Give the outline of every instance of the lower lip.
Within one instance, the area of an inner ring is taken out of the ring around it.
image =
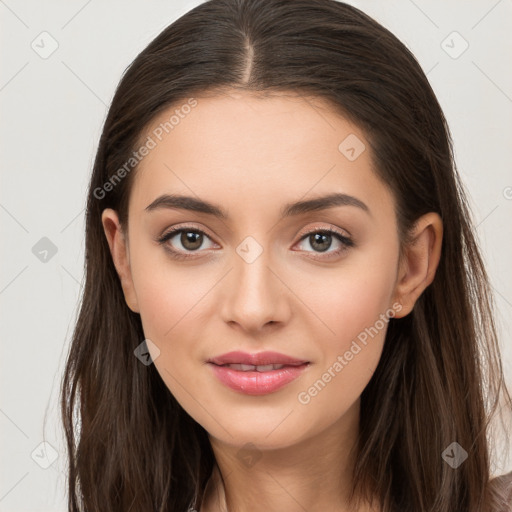
[[[225,385],[236,391],[251,395],[262,395],[274,392],[296,379],[304,372],[309,365],[308,362],[298,366],[285,366],[281,369],[262,372],[254,371],[245,371],[237,370],[224,366],[209,363],[216,377]]]

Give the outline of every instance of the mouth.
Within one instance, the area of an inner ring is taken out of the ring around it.
[[[301,365],[310,362],[304,359],[300,359],[284,354],[271,351],[265,351],[257,353],[251,353],[240,351],[232,351],[209,359],[208,362],[221,366],[224,365],[235,364],[249,366],[256,366],[256,367],[272,365],[295,366]]]
[[[232,352],[206,361],[216,378],[223,384],[231,389],[244,394],[253,395],[264,395],[277,391],[303,374],[311,364],[309,361],[302,360],[274,352],[265,352],[254,354],[239,352]]]
[[[301,366],[301,364],[292,365],[278,364],[256,365],[236,363],[217,365],[226,368],[230,368],[234,370],[242,371],[246,372],[248,371],[267,372],[287,367],[292,367]]]

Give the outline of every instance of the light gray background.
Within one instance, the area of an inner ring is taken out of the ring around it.
[[[123,1],[75,0],[70,1],[0,0],[0,48],[1,162],[0,217],[3,245],[0,273],[0,298],[2,322],[0,421],[1,447],[0,512],[66,511],[65,478],[66,461],[57,400],[64,361],[73,328],[83,275],[85,192],[106,110],[123,71],[141,50],[166,26],[201,1]],[[448,119],[454,139],[457,163],[471,197],[475,223],[494,289],[507,381],[512,387],[512,273],[511,269],[512,157],[512,0],[451,1],[398,0],[351,1],[394,32],[415,54],[427,74]],[[44,263],[31,250],[42,237],[48,237],[58,250]],[[46,470],[39,466],[52,458],[51,447],[45,454],[41,444],[45,440],[56,450],[57,458]],[[512,469],[511,460],[495,460],[495,475]],[[50,50],[53,38],[59,47],[45,59],[39,53]],[[466,42],[470,45],[460,56]],[[51,36],[39,35],[46,30]]]

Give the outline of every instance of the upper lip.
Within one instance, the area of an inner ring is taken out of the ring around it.
[[[240,351],[233,351],[209,359],[208,362],[218,365],[231,364],[244,364],[257,366],[261,365],[276,364],[291,365],[296,366],[309,362],[307,361],[276,352],[270,351],[265,351],[253,354]]]

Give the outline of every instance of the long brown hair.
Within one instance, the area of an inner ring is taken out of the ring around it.
[[[235,88],[262,95],[290,91],[326,99],[339,113],[361,127],[367,137],[376,171],[394,194],[399,234],[403,245],[417,218],[428,212],[437,212],[443,220],[443,249],[435,279],[419,298],[412,312],[404,318],[390,320],[380,363],[361,397],[360,433],[353,479],[353,498],[375,498],[384,511],[445,512],[480,512],[487,509],[491,458],[490,422],[505,397],[501,411],[510,412],[511,397],[505,385],[493,313],[493,297],[480,253],[466,196],[454,162],[451,139],[446,120],[433,91],[414,56],[393,34],[356,8],[333,0],[209,0],[195,7],[166,28],[136,58],[121,78],[104,124],[88,190],[85,251],[85,286],[61,387],[61,408],[69,457],[69,511],[186,511],[191,503],[199,507],[215,461],[206,431],[186,413],[169,391],[153,365],[143,365],[133,354],[144,338],[140,317],[127,307],[102,226],[101,213],[107,207],[118,211],[123,227],[128,222],[127,208],[136,165],[126,168],[152,120],[164,110],[205,94],[212,95]],[[444,462],[442,452],[456,441],[469,454],[457,469]]]

